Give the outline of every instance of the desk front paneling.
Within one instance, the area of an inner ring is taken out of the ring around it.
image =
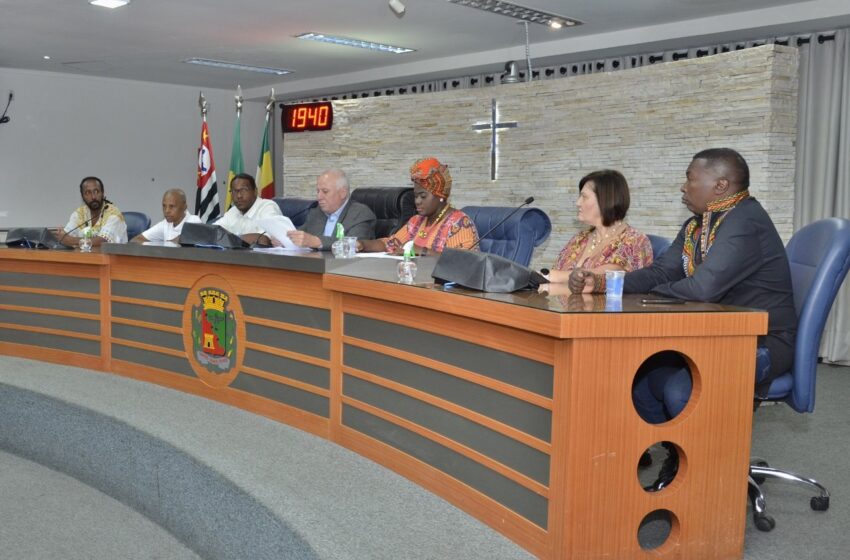
[[[239,266],[113,255],[111,278],[111,346],[114,372],[159,383],[248,409],[327,437],[330,413],[331,313],[332,296],[321,287],[321,276],[317,274]],[[238,359],[234,371],[222,374],[209,364],[209,372],[197,363],[197,349],[192,347],[192,309],[201,305],[197,293],[199,289],[212,289],[225,294],[224,313],[234,309],[234,330],[226,334]]]
[[[144,256],[142,248],[129,247],[140,254],[90,254],[0,250],[0,352],[112,371],[228,403],[331,439],[398,472],[463,509],[542,558],[741,558],[746,508],[746,479],[751,423],[752,376],[756,336],[766,331],[766,314],[691,303],[666,311],[624,302],[622,312],[604,313],[605,302],[590,301],[588,312],[549,308],[545,296],[468,294],[285,267],[285,261],[253,261],[250,254],[237,255],[240,265],[204,261],[197,249],[184,261],[180,252]],[[631,400],[631,387],[637,367],[652,354],[670,349],[685,355],[695,375],[692,400],[677,420],[651,426],[638,418]],[[642,451],[658,441],[672,441],[683,453],[677,481],[659,493],[645,493],[637,478],[637,462]],[[641,549],[636,534],[645,514],[661,509],[672,512],[673,532],[662,547],[650,553]],[[315,257],[296,264],[319,266]]]
[[[102,370],[108,369],[108,346],[103,335],[108,329],[108,321],[102,303],[102,294],[108,290],[108,261],[104,256],[96,254],[82,255],[73,253],[2,249],[0,253],[0,353]]]
[[[513,537],[538,555],[544,553],[549,525],[549,486],[551,461],[554,340],[538,335],[469,318],[346,294],[342,302],[343,321],[341,443],[386,465],[449,499],[501,530],[509,527]],[[413,298],[422,290],[392,286]]]

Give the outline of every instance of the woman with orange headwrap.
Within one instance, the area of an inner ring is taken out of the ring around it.
[[[374,240],[358,240],[358,250],[370,252],[384,251],[393,253],[399,252],[404,244],[413,239],[417,253],[441,253],[445,247],[459,249],[470,248],[477,243],[478,235],[472,220],[462,211],[452,208],[448,201],[451,189],[452,179],[447,167],[434,158],[427,158],[419,160],[411,166],[410,173],[414,188],[414,199],[417,212],[410,220],[391,237]]]

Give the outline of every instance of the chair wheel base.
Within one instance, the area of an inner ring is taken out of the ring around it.
[[[758,467],[769,467],[769,465],[766,461],[760,460],[761,461],[756,461],[751,464],[751,466]],[[766,479],[762,476],[754,476],[752,477],[756,484],[760,485],[764,483]]]
[[[829,506],[829,496],[816,496],[811,498],[810,503],[811,509],[817,511],[824,511],[828,510]]]
[[[753,520],[755,525],[758,530],[764,532],[768,532],[772,531],[775,527],[775,521],[773,517],[763,513],[761,514],[753,514]]]

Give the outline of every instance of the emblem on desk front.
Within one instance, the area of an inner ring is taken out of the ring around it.
[[[216,275],[207,275],[198,279],[190,289],[184,304],[183,319],[183,338],[186,355],[194,373],[206,384],[215,388],[222,388],[228,386],[241,370],[244,353],[245,329],[242,309],[235,291],[224,278]]]
[[[235,361],[235,351],[237,347],[236,330],[236,321],[233,311],[228,308],[230,297],[226,292],[215,288],[206,288],[199,291],[201,305],[192,307],[192,327],[193,353],[197,361],[209,371],[215,374],[229,373]]]

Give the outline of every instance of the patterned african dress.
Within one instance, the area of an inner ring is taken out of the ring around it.
[[[582,264],[577,262],[584,252],[587,245],[590,241],[592,230],[586,230],[579,233],[570,240],[560,253],[555,265],[554,270],[571,270],[579,266],[588,269],[592,269],[605,265],[618,265],[628,272],[649,266],[653,260],[651,244],[647,236],[631,226],[627,226],[620,235],[615,238],[600,252],[587,258]]]
[[[127,227],[122,213],[113,203],[107,203],[101,213],[96,223],[90,225],[93,235],[103,238],[106,242],[113,243],[127,243]],[[90,221],[92,216],[90,209],[85,205],[72,212],[64,229],[67,232],[82,229],[82,225]],[[73,233],[78,236],[82,234],[79,230]]]
[[[474,223],[464,212],[456,209],[451,209],[440,219],[428,227],[425,217],[418,215],[411,217],[407,224],[389,238],[385,238],[387,252],[397,252],[409,239],[414,239],[414,246],[438,253],[442,252],[445,247],[461,249],[469,248],[477,242],[478,236]]]

